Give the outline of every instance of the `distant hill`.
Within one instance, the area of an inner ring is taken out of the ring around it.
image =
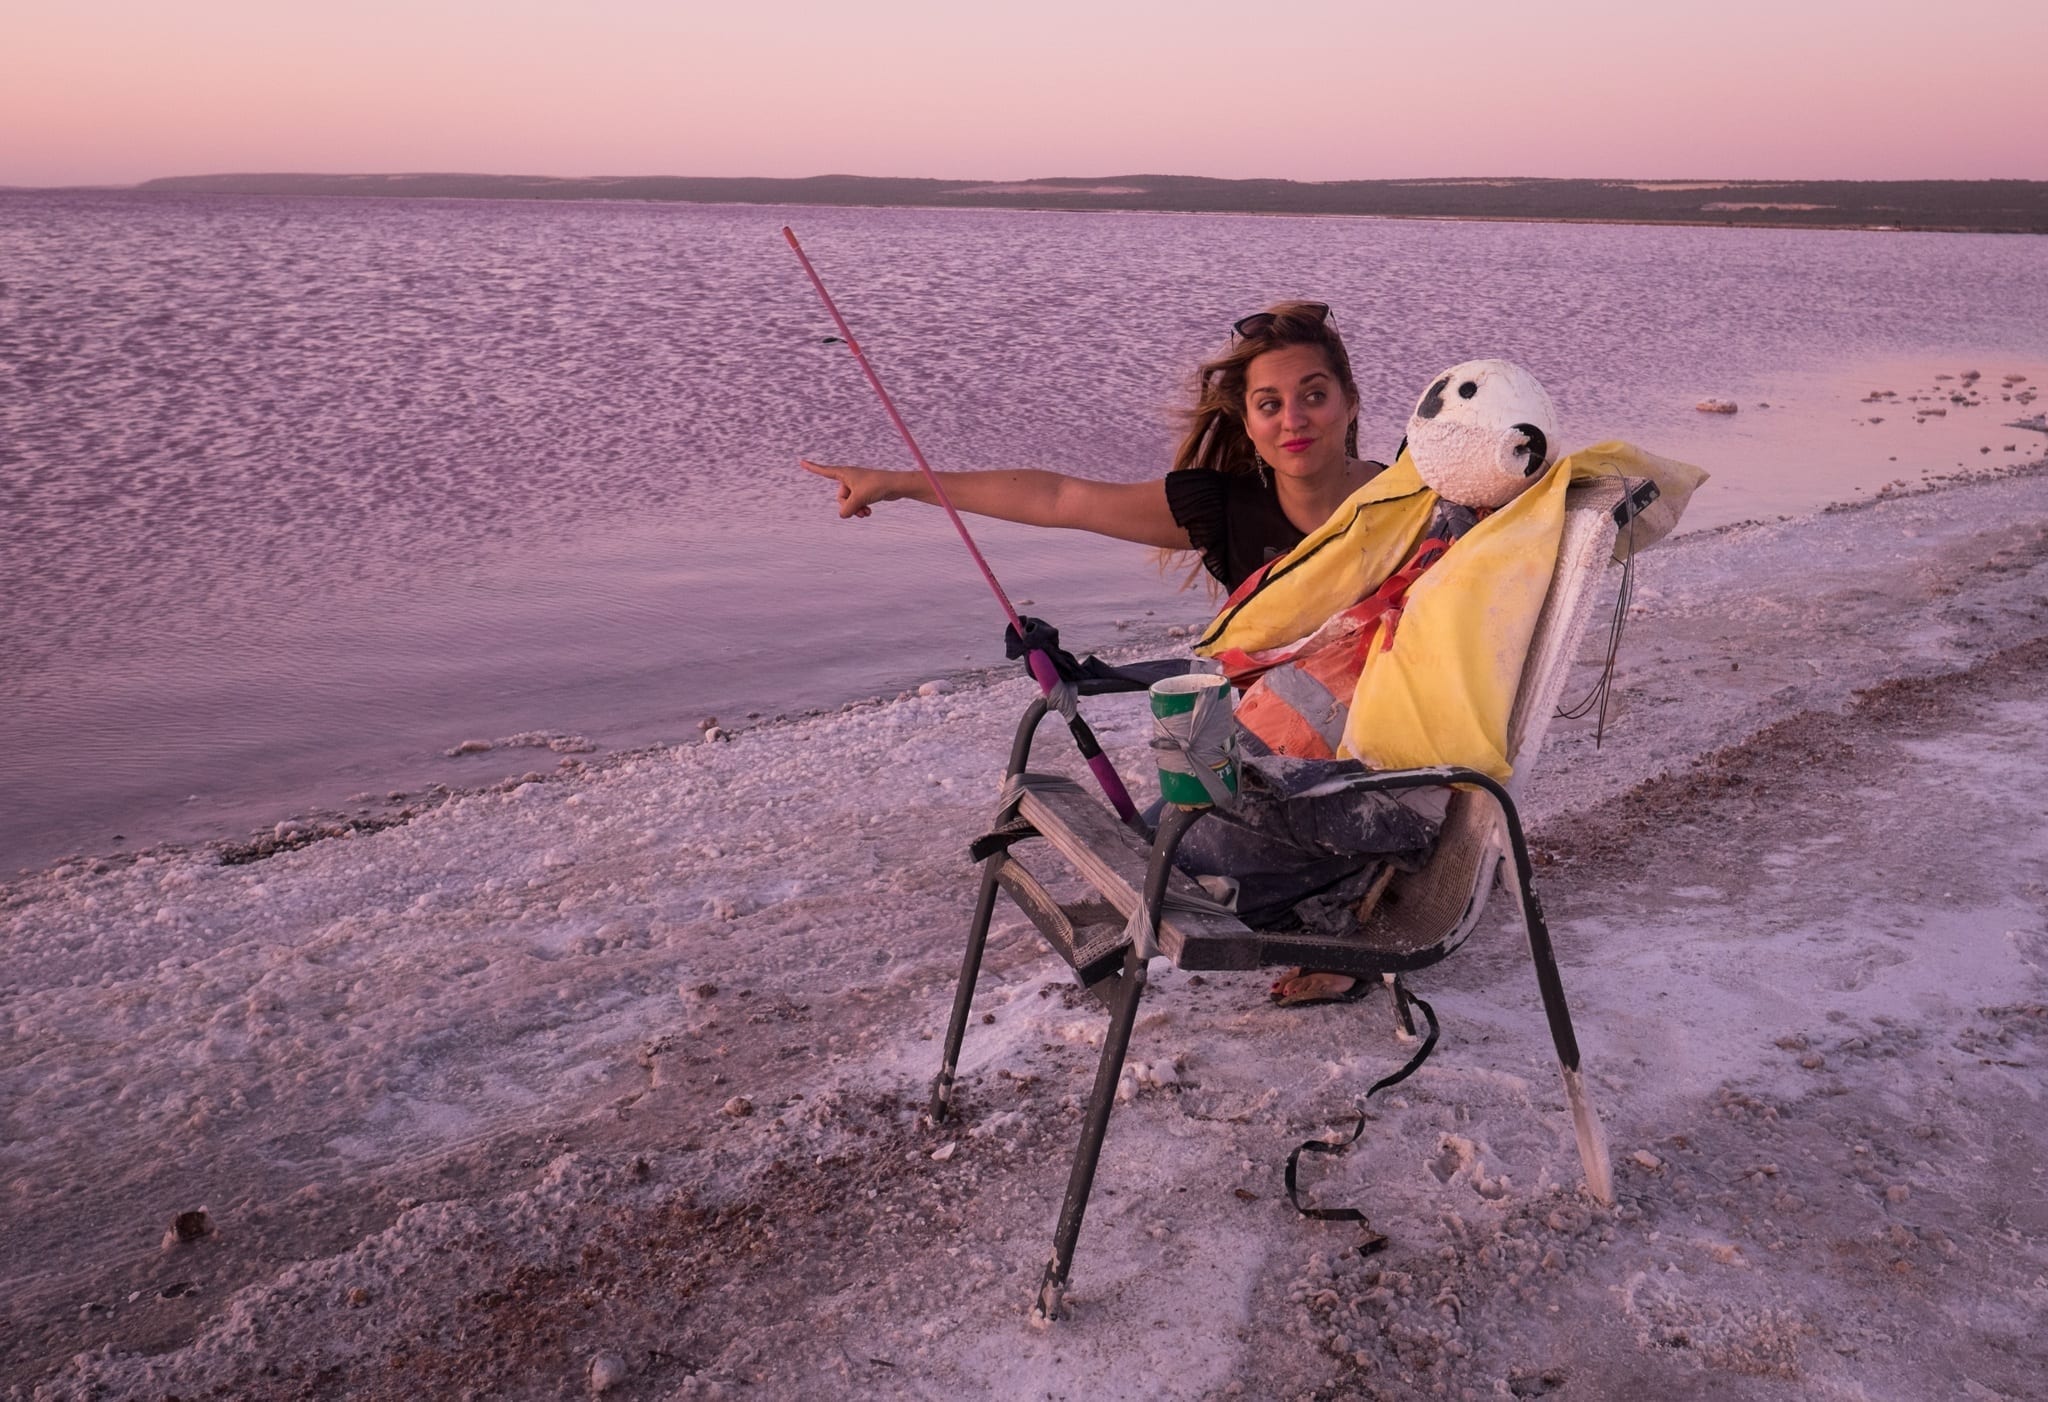
[[[249,174],[172,177],[142,183],[144,192],[515,199],[594,199],[768,204],[1117,210],[1768,226],[1850,227],[2048,233],[2048,182],[2015,180],[1953,181],[1727,181],[1723,180],[1439,179],[1308,182],[1143,175],[994,182],[829,175],[799,179],[675,177],[564,178],[454,174],[329,175]]]

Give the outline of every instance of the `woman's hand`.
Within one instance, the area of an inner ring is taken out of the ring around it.
[[[894,472],[850,465],[833,465],[800,458],[800,466],[810,473],[836,481],[838,489],[838,511],[841,519],[870,516],[872,504],[897,499],[903,495],[895,480],[900,474]]]

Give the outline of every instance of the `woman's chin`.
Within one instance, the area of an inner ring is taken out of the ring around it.
[[[1345,471],[1346,459],[1341,455],[1331,457],[1323,455],[1299,455],[1287,454],[1273,467],[1276,475],[1306,483],[1316,482]]]

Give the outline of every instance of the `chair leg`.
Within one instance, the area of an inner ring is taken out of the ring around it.
[[[1614,1199],[1611,1166],[1603,1129],[1587,1095],[1580,1066],[1580,1054],[1561,983],[1547,925],[1533,884],[1533,870],[1525,835],[1512,797],[1496,781],[1464,771],[1457,776],[1489,792],[1498,804],[1510,850],[1523,923],[1558,1060],[1589,1192],[1598,1202],[1611,1205]]]
[[[1403,1044],[1412,1043],[1419,1040],[1407,999],[1403,997],[1399,974],[1394,972],[1382,973],[1382,980],[1392,996],[1396,1039]]]
[[[960,1053],[999,887],[996,876],[999,865],[1007,859],[1004,853],[996,852],[984,859],[982,880],[971,925],[945,1041],[941,1068],[934,1080],[928,1114],[934,1123],[944,1122],[952,1112],[952,1096]]]
[[[998,890],[996,871],[1007,856],[998,850],[983,861],[983,875],[948,1028],[941,1068],[933,1083],[928,1115],[935,1124],[949,1118],[959,1056]],[[1035,730],[1049,709],[1048,698],[1040,696],[1027,705],[1016,731],[1005,775],[1006,784],[1022,772],[1028,762]],[[1016,802],[1010,802],[995,817],[998,826],[1016,816]]]
[[[1610,1206],[1614,1200],[1611,1165],[1604,1130],[1587,1095],[1580,1066],[1580,1056],[1545,919],[1532,884],[1518,824],[1510,829],[1517,851],[1517,874],[1523,921],[1559,1063],[1560,1070],[1589,1192],[1597,1201]]]
[[[1059,1317],[1074,1253],[1137,1012],[1145,988],[1147,963],[1133,950],[1126,952],[1125,967],[1118,981],[1118,1000],[1107,1032],[1090,1101],[1057,1226],[1053,1253],[1046,1267],[1032,1312],[1033,1322],[1044,1325]]]
[[[1603,1126],[1586,1095],[1580,1070],[1561,1067],[1561,1076],[1573,1120],[1574,1130],[1590,1194],[1603,1205],[1612,1206],[1615,1200],[1610,1159]]]

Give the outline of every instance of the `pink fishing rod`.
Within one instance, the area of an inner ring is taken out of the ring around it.
[[[784,225],[782,233],[886,411],[998,601],[1020,643],[1025,638],[1025,626],[925,456],[790,227]],[[1070,714],[1067,722],[1082,756],[1120,818],[1130,824],[1137,820],[1137,811],[1123,783],[1085,722],[1076,714]],[[1061,680],[1051,658],[1038,648],[1027,652],[1028,668],[1046,695],[1053,695]]]

